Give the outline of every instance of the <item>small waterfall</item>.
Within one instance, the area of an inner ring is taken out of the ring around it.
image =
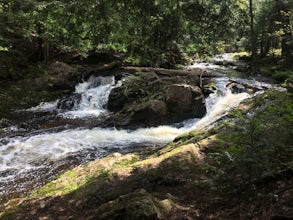
[[[221,77],[223,78],[215,78],[214,80],[218,88],[217,92],[210,95],[209,99],[207,101],[208,114],[197,123],[193,125],[192,129],[199,129],[210,125],[217,120],[227,114],[230,110],[239,105],[241,101],[250,97],[251,96],[247,93],[243,92],[238,94],[232,94],[231,90],[225,87],[229,83],[229,78],[225,77]]]
[[[236,54],[232,53],[222,53],[224,54],[219,54],[215,56],[209,61],[198,61],[189,66],[187,66],[187,69],[191,69],[198,68],[205,70],[207,72],[215,74],[216,73],[224,76],[228,74],[226,73],[232,74],[230,73],[237,75],[240,73],[234,70],[237,66],[246,67],[248,65],[244,63],[236,60],[232,57]]]
[[[115,86],[115,80],[114,76],[102,77],[95,77],[91,76],[86,82],[80,83],[76,86],[75,91],[76,94],[80,94],[80,100],[77,100],[74,104],[71,111],[66,111],[68,112],[61,113],[62,116],[72,118],[80,118],[90,116],[94,116],[96,117],[107,111],[106,109],[109,95],[111,91]]]
[[[229,112],[230,110],[239,105],[239,103],[245,99],[251,96],[247,93],[232,94],[231,90],[225,87],[229,83],[229,78],[225,77],[219,77],[213,79],[218,89],[215,93],[210,94],[208,98],[206,99],[207,113],[203,118],[199,119],[193,119],[187,120],[183,123],[184,127],[181,129],[185,132],[196,129],[202,129],[209,126],[214,122]]]
[[[71,96],[61,100],[52,102],[42,103],[38,106],[27,109],[26,111],[45,112],[56,110],[60,111],[59,115],[66,118],[71,118],[96,117],[100,116],[102,114],[107,112],[107,104],[109,95],[112,89],[117,86],[121,85],[119,81],[116,85],[114,76],[98,77],[91,76],[88,80],[83,82],[76,85],[74,94]],[[68,109],[61,111],[58,107],[62,101],[64,105],[68,105],[71,107],[65,107]]]

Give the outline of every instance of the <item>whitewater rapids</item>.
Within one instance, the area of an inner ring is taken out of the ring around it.
[[[73,155],[85,151],[92,150],[99,151],[99,148],[119,148],[132,147],[144,145],[162,145],[169,142],[182,133],[195,129],[202,129],[228,112],[228,110],[238,105],[244,99],[249,97],[248,93],[233,94],[225,86],[229,79],[224,77],[215,79],[215,82],[220,90],[207,98],[207,115],[201,119],[195,119],[184,121],[181,128],[170,126],[162,126],[150,128],[145,128],[134,130],[118,130],[114,128],[107,128],[81,129],[67,130],[55,133],[46,133],[28,137],[18,137],[8,140],[6,140],[7,144],[0,146],[0,172],[13,173],[0,176],[0,182],[4,181],[27,171],[39,169],[46,165],[39,162],[42,161],[56,161],[64,158],[69,155]],[[81,110],[70,111],[71,117],[80,117]],[[81,111],[86,115],[87,108]],[[90,107],[88,111],[93,111]],[[87,90],[83,87],[82,91]],[[84,106],[81,102],[80,106]],[[6,172],[10,170],[14,172]]]

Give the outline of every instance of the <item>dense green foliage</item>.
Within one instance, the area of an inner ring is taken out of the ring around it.
[[[23,61],[48,61],[60,58],[60,55],[69,54],[83,58],[93,53],[118,52],[126,54],[126,62],[139,65],[170,66],[185,62],[188,55],[197,54],[197,56],[210,55],[225,50],[236,50],[240,48],[250,48],[252,38],[254,50],[264,56],[280,48],[287,64],[292,54],[292,15],[289,11],[293,8],[291,1],[279,0],[253,0],[251,6],[253,10],[249,14],[249,0],[232,0],[224,1],[210,0],[206,1],[176,0],[169,1],[163,0],[133,0],[127,1],[119,0],[109,1],[101,0],[79,1],[56,0],[52,1],[30,0],[2,0],[0,4],[0,47],[1,57],[13,54],[15,58],[20,54],[27,59]],[[249,32],[249,21],[253,21],[255,29]],[[11,65],[7,60],[5,66]],[[249,20],[252,15],[255,19]]]
[[[292,1],[276,0],[262,0],[260,5],[256,9],[256,25],[255,36],[257,44],[255,45],[259,52],[260,56],[265,56],[269,54],[274,55],[278,55],[280,51],[286,65],[292,65],[293,56],[292,58],[293,45],[292,28],[292,24],[293,16],[292,18],[293,3]]]

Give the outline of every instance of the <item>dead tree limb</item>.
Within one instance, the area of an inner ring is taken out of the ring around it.
[[[201,69],[184,70],[180,69],[168,69],[162,68],[144,67],[134,67],[131,66],[127,67],[122,67],[122,69],[135,71],[140,72],[155,72],[156,74],[163,75],[172,76],[176,75],[181,76],[196,76],[201,77],[199,76],[208,77],[212,77],[217,75],[209,73],[208,73]]]

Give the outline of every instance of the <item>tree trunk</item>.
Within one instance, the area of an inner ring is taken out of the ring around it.
[[[256,41],[254,26],[254,20],[253,5],[253,1],[251,0],[249,0],[249,7],[250,23],[250,38],[251,54],[252,60],[255,61],[256,53],[257,52]]]
[[[276,1],[276,6],[278,10],[277,20],[280,24],[280,28],[279,28],[282,32],[283,33],[281,37],[281,53],[282,57],[285,61],[286,66],[287,65],[292,65],[293,49],[292,42],[290,45],[289,41],[293,40],[292,33],[292,31],[290,21],[290,14],[289,3],[285,1]]]
[[[176,75],[181,76],[194,76],[201,77],[201,76],[208,77],[212,77],[217,75],[215,74],[207,73],[201,69],[184,70],[178,69],[168,69],[162,68],[144,67],[135,67],[129,66],[131,67],[123,67],[123,69],[136,71],[137,72],[154,72],[161,75],[172,76]]]
[[[253,1],[251,0],[249,0],[249,6],[250,24],[250,39],[251,61],[252,73],[256,72],[256,67],[255,67],[257,51],[257,43],[255,34],[254,25],[254,20],[253,5]]]
[[[264,53],[265,49],[264,51],[265,39],[265,34],[264,31],[261,35],[260,46],[260,54],[263,58],[266,54]]]
[[[49,58],[49,44],[47,40],[45,40],[43,48],[44,50],[44,63],[47,64],[48,64]]]
[[[289,42],[292,38],[292,32],[290,22],[289,11],[283,11],[282,23],[283,34],[281,42],[282,53],[282,57],[285,59],[286,59],[291,56],[292,56],[293,49]]]

